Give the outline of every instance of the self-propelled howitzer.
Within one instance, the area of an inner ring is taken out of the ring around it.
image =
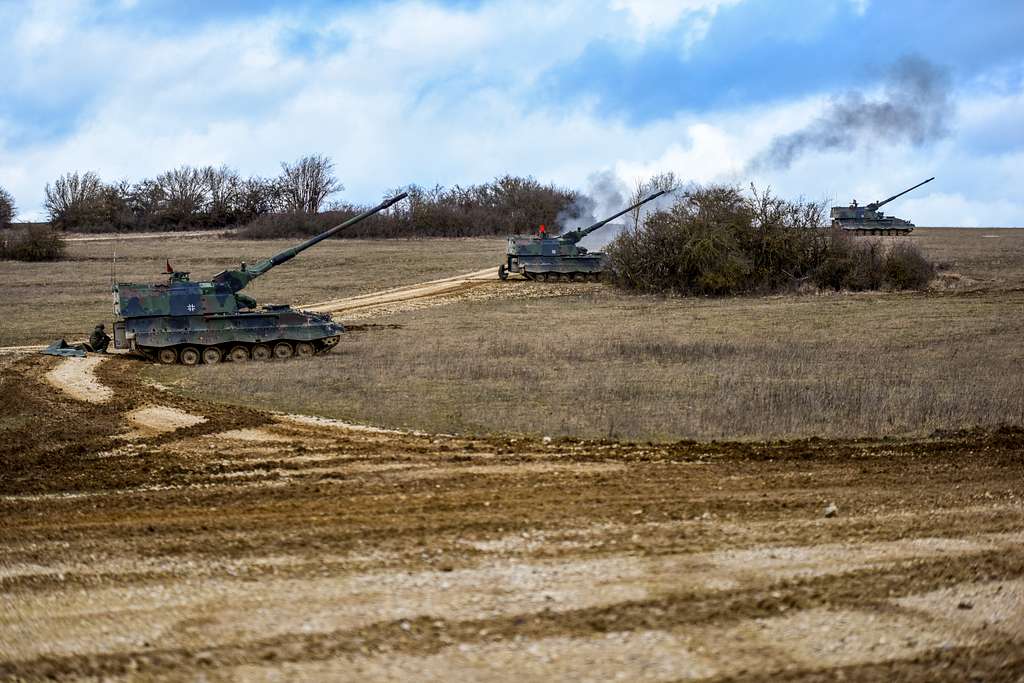
[[[544,233],[537,235],[512,235],[508,237],[506,259],[499,267],[499,277],[504,281],[510,272],[523,274],[527,279],[536,280],[562,279],[575,280],[598,280],[605,267],[605,254],[598,252],[590,252],[578,244],[583,238],[608,224],[615,219],[668,192],[664,190],[651,195],[613,215],[584,228],[573,230],[554,237],[549,237]]]
[[[884,200],[873,202],[865,206],[859,206],[855,199],[849,206],[841,207],[831,207],[832,226],[859,235],[908,235],[915,227],[912,222],[899,218],[887,216],[878,209],[901,196],[930,182],[936,178],[932,177]]]
[[[119,283],[113,284],[115,348],[128,349],[163,363],[193,365],[202,362],[212,364],[228,359],[233,361],[279,359],[327,352],[337,344],[344,329],[327,314],[296,310],[287,305],[257,306],[256,301],[241,292],[251,281],[325,239],[391,206],[407,196],[402,193],[312,238],[252,265],[241,264],[240,269],[222,271],[206,282],[191,282],[187,272],[175,271],[168,265],[167,283],[147,284]]]

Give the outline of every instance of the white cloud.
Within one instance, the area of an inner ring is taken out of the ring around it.
[[[695,47],[706,39],[716,15],[720,9],[741,4],[743,0],[611,0],[609,5],[612,10],[626,13],[631,30],[630,34],[637,43],[642,44],[652,39],[671,32],[677,32],[682,24],[680,51],[683,58],[688,58]]]
[[[609,7],[614,10],[626,12],[635,35],[640,41],[648,39],[651,35],[672,31],[683,20],[690,21],[689,30],[684,34],[687,50],[705,37],[715,15],[721,8],[740,4],[741,0],[610,0]]]
[[[638,124],[600,114],[595,102],[583,98],[549,104],[534,100],[533,85],[548,68],[573,60],[592,42],[618,36],[623,10],[654,27],[659,2],[617,2],[622,11],[602,14],[581,0],[517,2],[506,0],[471,9],[444,8],[425,2],[371,6],[327,15],[312,29],[288,14],[209,25],[176,38],[97,24],[72,4],[61,49],[0,47],[0,56],[16,66],[19,93],[45,81],[56,98],[71,90],[87,98],[72,133],[57,139],[29,143],[22,122],[0,119],[0,183],[14,193],[25,218],[42,216],[43,185],[67,170],[97,170],[105,179],[142,179],[179,164],[231,164],[245,174],[277,174],[279,162],[314,152],[333,156],[348,200],[370,203],[397,185],[478,182],[504,173],[531,174],[541,179],[583,188],[596,170],[612,169],[625,183],[667,169],[688,180],[748,182],[743,167],[776,135],[797,128],[816,116],[829,95],[697,115],[686,113]],[[933,189],[893,207],[916,222],[1022,222],[1016,201],[999,202],[1024,184],[1024,158],[1010,154],[979,159],[953,140],[925,151],[908,148],[808,155],[788,170],[752,178],[786,196],[833,197],[841,201],[881,198],[931,175],[940,176]],[[971,92],[960,122],[960,138],[987,134],[992,122],[1024,121],[1024,100],[1017,91],[982,96]],[[332,47],[306,55],[288,51],[287,37],[299,29],[314,32]],[[695,2],[668,5],[679,23],[688,13],[714,11],[721,3]],[[949,195],[930,205],[931,192]]]

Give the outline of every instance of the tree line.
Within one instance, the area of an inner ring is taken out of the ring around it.
[[[576,191],[538,182],[535,178],[505,175],[488,182],[466,186],[424,188],[416,185],[397,189],[389,194],[405,191],[410,195],[408,199],[357,224],[344,232],[343,236],[353,238],[455,237],[489,236],[532,231],[541,223],[557,226],[558,222],[577,217],[576,200],[579,195]],[[260,215],[237,232],[238,237],[259,239],[315,235],[364,211],[369,207],[351,204],[337,203],[325,212],[279,212]]]
[[[333,164],[328,157],[314,155],[304,157],[293,163],[282,163],[280,176],[272,178],[253,176],[245,178],[227,165],[198,167],[184,165],[133,183],[127,180],[110,183],[104,181],[94,172],[67,172],[46,185],[44,206],[51,224],[58,230],[86,232],[111,231],[151,231],[223,228],[241,225],[272,212],[319,212],[329,196],[344,188],[333,175]]]
[[[367,207],[331,199],[345,188],[335,175],[331,158],[314,154],[282,165],[277,177],[243,176],[230,166],[181,166],[139,181],[106,182],[95,172],[68,171],[46,185],[44,206],[50,223],[58,231],[91,232],[117,232],[241,228],[239,236],[254,238],[292,237],[313,234],[364,211]],[[556,224],[558,219],[572,218],[577,192],[528,178],[506,175],[484,183],[465,186],[423,188],[415,185],[394,190],[409,192],[409,200],[354,227],[345,237],[451,237],[492,235],[528,230],[540,223]],[[13,198],[0,187],[0,228],[12,223],[15,211]]]

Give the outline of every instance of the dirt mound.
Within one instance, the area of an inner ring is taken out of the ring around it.
[[[188,413],[172,407],[155,405],[136,409],[126,415],[128,421],[135,425],[138,429],[131,435],[160,434],[174,431],[186,427],[190,427],[207,421],[205,417]]]

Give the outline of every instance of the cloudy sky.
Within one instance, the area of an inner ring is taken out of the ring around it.
[[[67,170],[96,170],[105,180],[138,179],[181,164],[229,164],[245,174],[276,175],[280,162],[313,152],[332,156],[346,191],[338,198],[370,203],[397,186],[472,183],[510,172],[586,189],[594,175],[610,171],[624,182],[669,169],[685,180],[767,184],[784,196],[864,202],[884,197],[934,174],[938,180],[886,208],[921,225],[1024,225],[1024,4],[1019,0],[498,0],[359,2],[240,0],[0,0],[0,184],[14,194],[24,220],[42,216],[43,185]]]

